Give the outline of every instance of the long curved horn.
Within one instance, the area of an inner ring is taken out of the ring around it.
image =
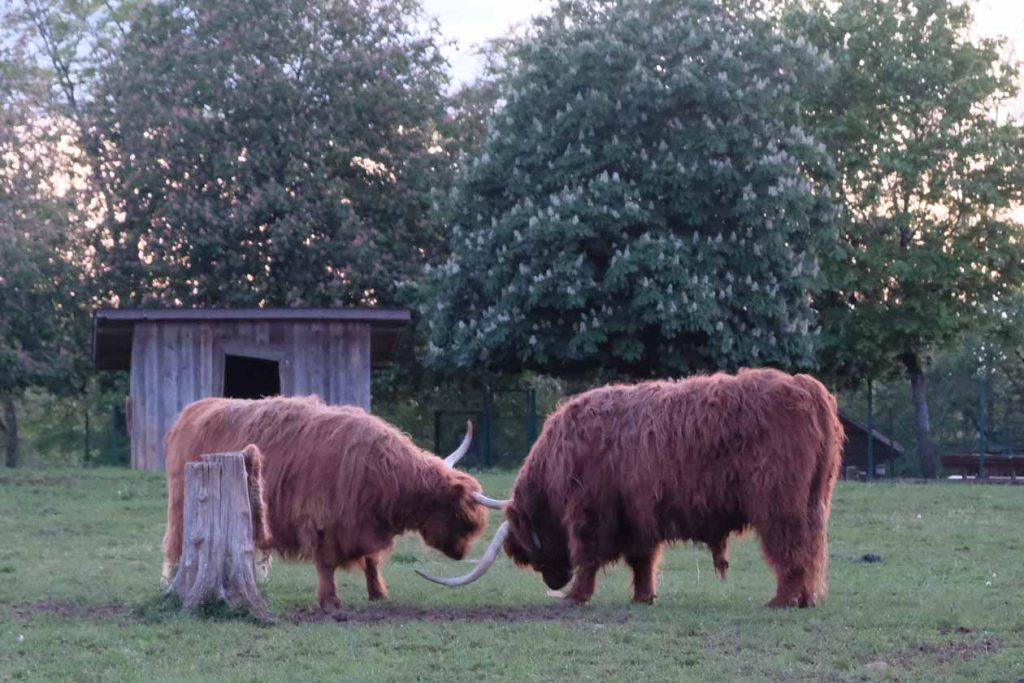
[[[501,510],[505,508],[509,503],[509,499],[502,500],[491,498],[479,492],[472,492],[472,496],[476,502],[484,506],[492,509]]]
[[[473,431],[472,422],[467,420],[467,430],[464,438],[456,450],[444,459],[444,463],[450,468],[454,468],[456,464],[460,461],[469,449],[472,439]]]
[[[509,531],[509,522],[506,520],[500,525],[486,551],[473,570],[464,576],[451,578],[435,577],[416,569],[416,573],[423,578],[442,585],[453,587],[468,585],[483,576],[494,562]]]

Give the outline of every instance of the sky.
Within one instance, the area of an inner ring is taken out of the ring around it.
[[[473,53],[474,49],[490,39],[502,36],[514,25],[528,22],[531,17],[543,13],[553,4],[551,0],[423,0],[426,12],[439,21],[441,32],[444,37],[457,43],[444,51],[450,63],[453,86],[470,82],[480,75],[483,64],[482,60]]]
[[[424,0],[425,11],[438,20],[442,34],[457,44],[444,51],[451,65],[453,85],[460,85],[471,81],[482,72],[482,60],[473,54],[475,48],[489,39],[502,36],[514,25],[528,22],[530,17],[543,13],[553,4],[552,0]],[[971,4],[975,12],[977,33],[982,36],[1004,35],[1009,37],[1017,59],[1024,59],[1024,0],[973,0]]]

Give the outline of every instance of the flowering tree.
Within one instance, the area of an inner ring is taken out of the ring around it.
[[[595,366],[642,376],[756,364],[805,367],[812,363],[818,331],[811,305],[820,254],[835,244],[833,203],[819,180],[831,171],[825,149],[804,131],[792,91],[796,80],[814,78],[828,61],[801,41],[786,40],[753,2],[568,0],[535,24],[527,36],[508,47],[504,70],[496,77],[503,90],[480,151],[465,161],[441,213],[451,234],[449,261],[430,272],[420,292],[432,335],[427,362],[443,367],[515,370],[524,367],[563,372]]]

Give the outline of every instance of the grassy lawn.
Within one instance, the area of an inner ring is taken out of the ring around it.
[[[814,680],[841,681],[1024,681],[1024,488],[946,484],[840,484],[835,497],[831,531],[830,596],[812,610],[774,611],[764,607],[775,585],[752,537],[734,541],[729,582],[715,579],[708,552],[680,545],[667,553],[661,568],[658,603],[650,607],[629,604],[628,575],[621,566],[607,570],[590,605],[568,611],[553,604],[538,576],[513,568],[505,557],[477,584],[457,591],[429,584],[412,574],[414,565],[443,574],[463,573],[471,565],[449,562],[412,537],[402,539],[384,570],[392,600],[382,604],[367,603],[361,574],[339,573],[339,595],[346,607],[342,621],[327,619],[314,610],[315,573],[311,565],[276,562],[265,594],[282,624],[267,628],[219,613],[203,618],[182,617],[159,601],[157,587],[164,508],[163,476],[122,470],[0,471],[0,681],[198,680],[209,681],[571,680],[716,681]],[[480,476],[490,495],[502,495],[511,484],[511,473],[490,473]],[[860,561],[869,552],[881,556],[881,563]]]

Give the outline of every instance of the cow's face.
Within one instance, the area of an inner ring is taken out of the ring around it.
[[[464,557],[474,541],[486,528],[487,512],[472,498],[472,493],[482,491],[474,478],[464,473],[453,470],[444,490],[438,492],[438,496],[430,507],[419,530],[426,543],[451,558],[458,560]]]
[[[539,572],[548,587],[555,590],[562,588],[570,581],[573,573],[568,546],[567,537],[561,525],[549,511],[537,509],[527,512],[518,508],[513,503],[506,511],[506,517],[510,524],[510,530],[504,545],[507,554],[518,566],[528,566]]]

